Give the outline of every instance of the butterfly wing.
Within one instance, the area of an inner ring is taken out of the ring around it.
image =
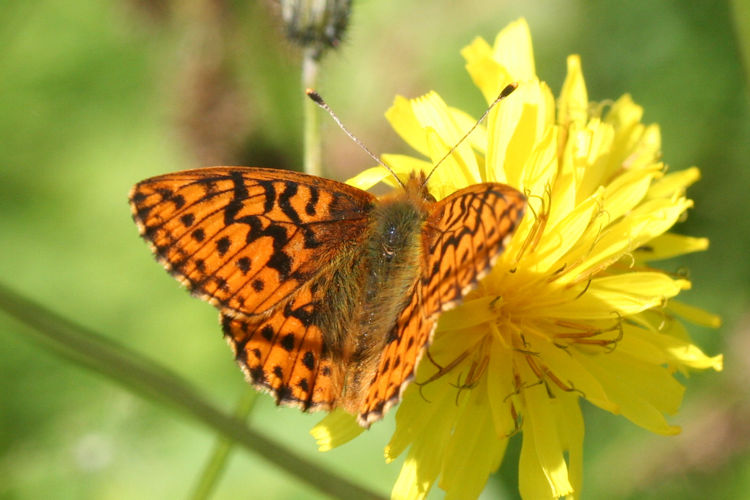
[[[487,274],[503,251],[522,218],[526,203],[525,198],[519,191],[506,185],[494,183],[483,183],[467,187],[438,202],[433,209],[423,236],[423,246],[424,264],[421,283],[422,310],[428,317],[451,308]]]
[[[469,186],[434,204],[422,234],[422,272],[411,293],[409,302],[400,315],[382,355],[378,368],[362,405],[358,421],[365,427],[380,419],[387,410],[398,402],[407,385],[413,378],[418,363],[435,330],[439,313],[455,306],[489,271],[521,220],[525,206],[525,197],[515,189],[501,184],[487,183]]]
[[[222,314],[222,324],[225,337],[235,353],[235,357],[250,383],[257,388],[273,394],[277,403],[311,411],[332,409],[336,403],[338,391],[332,377],[336,375],[333,369],[329,353],[325,345],[323,334],[313,320],[321,304],[310,286],[304,286],[285,306],[274,309],[271,314],[260,319],[232,318]]]
[[[375,199],[373,195],[342,183],[289,171],[242,167],[216,167],[179,172],[155,177],[136,184],[130,194],[132,213],[142,235],[150,244],[159,261],[196,295],[218,307],[228,316],[249,318],[263,314],[293,297],[305,283],[324,272],[343,244],[355,244],[361,240]]]

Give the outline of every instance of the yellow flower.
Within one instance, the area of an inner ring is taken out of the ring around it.
[[[489,276],[455,309],[442,315],[428,356],[420,364],[415,382],[407,390],[396,416],[397,428],[384,453],[389,462],[406,451],[406,459],[393,491],[393,498],[423,498],[436,481],[449,498],[477,498],[490,474],[500,466],[509,436],[521,431],[523,438],[519,469],[521,495],[528,499],[576,497],[582,482],[583,423],[579,398],[661,435],[680,432],[663,417],[678,411],[684,387],[672,377],[676,370],[722,368],[722,356],[708,357],[692,344],[680,319],[717,327],[719,318],[673,300],[690,282],[650,266],[652,261],[707,248],[709,241],[666,232],[693,206],[684,190],[700,176],[696,167],[669,174],[660,159],[659,126],[641,124],[642,109],[627,95],[610,104],[589,102],[578,56],[568,57],[568,74],[557,102],[546,84],[536,77],[529,30],[524,20],[516,21],[501,31],[492,47],[480,37],[462,50],[468,72],[489,103],[507,83],[518,82],[518,90],[491,111],[485,128],[481,126],[440,166],[430,180],[430,190],[438,199],[469,184],[495,180],[514,186],[526,194],[530,205],[521,226]],[[416,99],[397,98],[386,116],[407,143],[429,160],[389,154],[382,158],[399,174],[430,169],[476,120],[445,103],[434,91]],[[322,450],[339,445],[360,433],[350,416],[335,411],[312,430]],[[380,181],[392,182],[382,168],[371,168],[349,182],[365,189]]]

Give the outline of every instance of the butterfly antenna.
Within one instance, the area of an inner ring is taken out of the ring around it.
[[[462,136],[434,166],[430,172],[426,177],[424,183],[425,185],[431,176],[442,162],[452,154],[473,132],[484,120],[495,105],[508,96],[518,87],[518,83],[516,81],[505,86],[499,94],[473,126]]]
[[[328,113],[336,123],[343,131],[353,141],[377,163],[388,170],[402,187],[405,188],[403,183],[391,168],[377,157],[355,136],[347,128],[320,95],[312,89],[307,88],[305,92],[307,96]]]

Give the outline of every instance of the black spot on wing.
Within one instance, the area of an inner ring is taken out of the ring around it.
[[[314,354],[310,351],[306,351],[303,357],[303,363],[306,368],[311,371],[314,369],[315,359]]]
[[[246,337],[236,342],[235,347],[235,352],[236,350],[235,356],[236,360],[246,363],[247,361],[247,353],[245,349],[247,343],[250,337]]]
[[[231,240],[226,236],[220,238],[216,243],[216,247],[218,252],[220,256],[224,256],[230,248],[231,244]]]
[[[148,216],[153,206],[143,206],[137,209],[135,217],[137,221],[145,221],[145,220]]]
[[[230,334],[231,332],[230,327],[232,320],[230,317],[222,314],[221,317],[221,324],[224,334]]]
[[[245,256],[246,257],[242,257],[235,262],[237,266],[243,274],[247,274],[249,271],[251,267],[251,259]]]
[[[195,217],[192,213],[183,214],[180,218],[181,223],[186,227],[190,227],[194,222],[195,221]]]
[[[147,197],[148,196],[144,193],[140,191],[134,193],[132,197],[132,201],[136,203],[140,203],[144,201]]]
[[[287,352],[291,352],[294,348],[295,341],[295,337],[293,333],[289,333],[282,338],[281,343],[282,348],[286,350]]]
[[[186,202],[184,197],[181,195],[176,195],[178,196],[174,196],[171,200],[174,204],[176,209],[180,209],[184,206]]]
[[[261,384],[267,384],[267,379],[264,372],[262,365],[258,365],[249,368],[249,372],[251,377],[256,383]]]
[[[292,400],[296,400],[295,399],[289,386],[287,385],[281,385],[276,391],[277,402],[280,403]]]
[[[273,338],[275,333],[274,329],[269,325],[265,325],[260,331],[261,336],[266,340],[270,342]]]

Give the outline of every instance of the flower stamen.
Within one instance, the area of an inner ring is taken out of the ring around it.
[[[581,331],[568,333],[559,333],[553,335],[555,346],[562,349],[566,349],[574,344],[585,345],[592,345],[606,348],[608,352],[612,352],[623,337],[624,333],[623,325],[624,320],[620,314],[615,312],[618,317],[617,321],[612,327],[606,328],[593,328],[589,325],[584,325],[566,321],[559,320],[554,323],[557,325],[566,328],[577,329]],[[609,339],[595,339],[594,337],[616,331],[617,337]],[[569,342],[558,342],[558,340],[568,340]]]
[[[463,361],[468,357],[471,352],[470,350],[465,350],[444,367],[439,365],[430,358],[433,363],[438,369],[434,374],[429,377],[426,381],[422,382],[415,381],[414,384],[420,387],[422,387],[436,380],[449,373],[459,365]]]

